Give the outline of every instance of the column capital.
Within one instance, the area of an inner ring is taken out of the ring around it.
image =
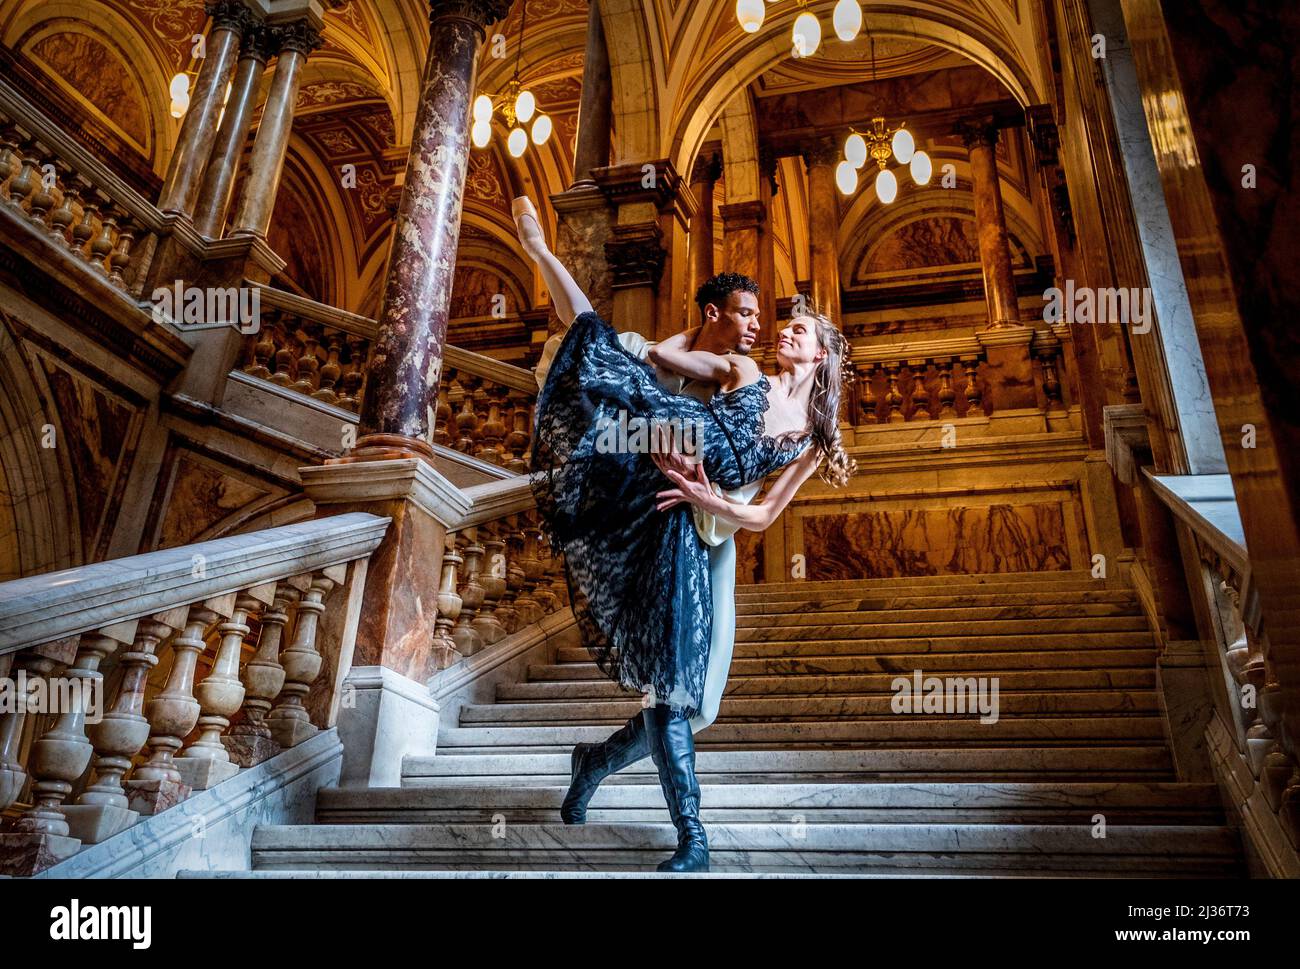
[[[594,168],[590,173],[609,203],[614,206],[632,202],[652,202],[660,212],[665,211],[687,187],[668,159],[653,159],[640,162]],[[645,171],[646,166],[653,166],[653,179],[650,172]]]
[[[756,228],[762,231],[766,231],[767,208],[761,200],[741,201],[720,206],[719,213],[723,221],[725,232],[751,228]]]
[[[205,14],[212,19],[212,29],[229,29],[242,36],[259,22],[257,16],[242,0],[216,0],[205,4]]]
[[[1051,104],[1041,104],[1028,106],[1025,111],[1029,136],[1034,149],[1039,168],[1058,164],[1059,134]]]
[[[693,164],[689,181],[693,184],[699,182],[715,182],[721,177],[723,169],[721,152],[716,151],[700,152]]]
[[[641,286],[657,287],[663,270],[667,254],[662,245],[662,231],[657,223],[651,222],[633,225],[612,225],[610,238],[604,245],[606,261],[613,277],[612,288],[616,290],[630,287]]]
[[[271,30],[263,23],[258,22],[249,26],[243,33],[240,53],[241,57],[254,57],[263,62],[269,60],[276,52],[278,48],[278,40]]]
[[[977,147],[994,147],[998,141],[999,131],[996,123],[986,118],[962,120],[956,127],[956,131],[963,140],[964,145],[968,150]]]
[[[299,20],[273,25],[270,29],[274,36],[279,52],[292,51],[302,54],[305,59],[323,44],[323,40],[320,30],[305,18]]]
[[[469,22],[478,29],[481,38],[485,36],[487,26],[504,20],[508,15],[511,4],[510,0],[429,0],[429,16],[431,25],[440,21],[456,19]]]
[[[819,166],[835,166],[843,156],[839,141],[833,134],[824,134],[811,139],[800,153],[808,167]]]

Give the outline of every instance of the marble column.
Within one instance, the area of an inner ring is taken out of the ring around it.
[[[192,215],[201,182],[215,138],[227,87],[234,69],[242,34],[252,21],[252,11],[240,0],[222,0],[206,5],[206,11],[213,21],[206,39],[205,54],[158,201],[158,208],[165,212],[188,216]]]
[[[692,173],[691,185],[698,198],[698,209],[691,223],[690,245],[692,256],[692,273],[689,297],[693,304],[695,291],[714,274],[714,220],[715,216],[714,193],[715,185],[722,173],[721,157],[715,152],[702,155],[696,160]]]
[[[461,218],[468,157],[470,105],[474,95],[478,53],[488,25],[504,18],[510,9],[507,0],[430,0],[430,39],[404,184],[393,232],[382,310],[368,368],[367,388],[360,416],[361,436],[356,450],[363,456],[432,456],[430,414],[440,380]]]
[[[302,69],[310,53],[321,45],[321,36],[317,27],[306,18],[269,27],[279,48],[274,73],[253,147],[249,174],[246,180],[233,234],[264,238],[268,230],[283,169]]]
[[[229,99],[204,177],[194,212],[194,223],[199,232],[210,237],[219,237],[222,233],[230,203],[238,165],[246,145],[257,100],[258,86],[272,51],[272,33],[263,25],[254,25],[245,30]]]
[[[835,179],[835,169],[842,155],[840,146],[833,137],[821,137],[805,150],[804,157],[808,169],[811,295],[816,308],[827,315],[839,326],[841,308],[837,237],[839,228],[839,193]]]
[[[999,130],[990,124],[976,122],[964,125],[961,133],[969,153],[979,247],[990,330],[1021,326],[996,160],[995,147]]]
[[[608,53],[598,0],[589,0],[589,17],[579,109],[578,129],[572,186],[594,184],[592,169],[608,166],[610,159],[612,120],[612,85]]]
[[[719,209],[723,224],[724,238],[724,270],[746,274],[756,280],[760,277],[759,254],[762,238],[765,234],[766,207],[759,199],[725,204]],[[772,321],[763,320],[764,327]]]

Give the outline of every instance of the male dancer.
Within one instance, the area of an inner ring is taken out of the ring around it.
[[[707,837],[699,820],[699,785],[695,776],[693,735],[716,719],[734,648],[735,526],[692,506],[697,533],[709,549],[713,612],[709,657],[702,701],[697,716],[688,721],[664,708],[650,707],[634,717],[603,743],[578,743],[571,757],[571,784],[561,808],[561,819],[570,824],[585,823],[586,805],[603,778],[650,755],[654,761],[678,837],[678,851],[657,868],[662,871],[708,871]],[[695,296],[703,320],[688,349],[749,353],[759,334],[758,284],[749,277],[734,273],[719,273],[705,282]],[[619,334],[620,343],[634,355],[655,365],[656,375],[666,389],[708,401],[719,389],[716,383],[688,379],[659,366],[655,343],[632,331]],[[549,338],[536,371],[539,389],[544,385],[550,362],[563,340],[563,332]],[[732,500],[748,504],[762,487],[762,480],[723,493]]]

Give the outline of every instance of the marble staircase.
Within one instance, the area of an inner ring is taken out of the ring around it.
[[[715,872],[853,875],[1129,877],[1232,877],[1244,874],[1239,836],[1226,824],[1214,785],[1178,782],[1155,686],[1155,647],[1134,593],[1113,581],[1066,572],[740,586],[738,628],[731,678],[718,720],[697,737],[697,765]],[[557,646],[552,661],[532,665],[523,681],[499,686],[495,702],[464,706],[457,724],[442,727],[436,756],[406,758],[401,788],[320,791],[315,825],[258,827],[251,842],[254,878],[328,871],[361,875],[505,876],[554,871],[605,873],[650,871],[674,846],[674,833],[649,759],[607,780],[591,803],[588,825],[564,826],[556,813],[568,783],[569,751],[577,740],[600,740],[640,708],[602,676],[581,647]],[[997,722],[981,722],[979,713],[891,713],[892,678],[924,674],[999,678]]]

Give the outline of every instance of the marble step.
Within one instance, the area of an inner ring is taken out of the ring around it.
[[[957,636],[869,639],[818,639],[771,642],[756,640],[735,642],[733,663],[742,658],[776,657],[806,660],[817,657],[846,656],[912,656],[946,654],[1013,654],[1058,652],[1067,655],[1091,656],[1094,650],[1119,650],[1150,651],[1153,647],[1150,633],[1074,633],[1065,635]],[[584,646],[558,646],[554,662],[561,664],[591,662],[591,654]]]
[[[889,779],[912,780],[969,778],[973,780],[1010,779],[1026,780],[1064,778],[1164,780],[1171,771],[1171,758],[1161,742],[1143,746],[1111,746],[1101,745],[1038,747],[1025,745],[1006,747],[770,750],[699,750],[695,770],[701,782],[748,782],[752,780],[816,780]],[[403,759],[401,786],[418,786],[443,782],[512,785],[554,784],[561,778],[567,785],[571,764],[569,752],[560,753],[409,755]],[[647,758],[612,776],[607,783],[638,783],[655,774],[654,764]]]
[[[947,574],[940,575],[814,580],[796,579],[780,582],[741,583],[736,586],[737,596],[756,596],[779,594],[805,594],[809,592],[860,590],[865,593],[896,592],[916,589],[920,594],[937,588],[942,591],[967,592],[992,591],[1011,592],[1021,589],[1089,590],[1100,589],[1125,589],[1130,588],[1116,579],[1096,579],[1087,571],[1043,571],[1020,573]]]
[[[1100,605],[1125,606],[1132,610],[1140,610],[1140,603],[1135,594],[1127,590],[1064,592],[1026,596],[1024,590],[999,594],[974,593],[966,594],[935,590],[927,595],[893,595],[886,593],[851,596],[837,596],[831,593],[752,597],[738,602],[737,615],[744,617],[759,616],[774,613],[798,614],[822,611],[862,611],[881,612],[912,609],[958,609],[976,607],[1024,606],[1030,598],[1037,606]]]
[[[899,674],[891,673],[867,674],[844,673],[824,675],[796,674],[761,676],[730,676],[723,695],[735,696],[776,695],[791,697],[804,697],[831,693],[874,694],[894,694],[893,682]],[[999,700],[1002,690],[1016,692],[1094,689],[1152,690],[1155,686],[1155,670],[1046,670],[995,672],[999,682]],[[616,699],[627,693],[621,685],[608,679],[498,684],[495,695],[499,701],[559,701],[581,699]],[[974,675],[960,672],[961,677]],[[923,676],[928,672],[921,666]]]
[[[1063,651],[1046,652],[892,654],[874,655],[755,657],[732,659],[730,677],[791,674],[845,673],[900,673],[909,675],[920,665],[926,675],[948,672],[1002,672],[1053,669],[1154,669],[1156,650],[1131,648],[1123,650],[1098,650],[1067,653]],[[571,659],[555,664],[530,664],[527,669],[528,681],[605,679],[605,675],[584,650],[585,660]]]
[[[746,746],[797,749],[836,746],[896,745],[903,742],[910,746],[953,743],[1002,744],[1029,739],[1040,745],[1058,743],[1076,746],[1083,740],[1146,744],[1163,742],[1163,721],[1157,716],[1136,716],[1057,719],[1007,718],[986,725],[975,719],[940,718],[929,720],[917,720],[900,716],[891,721],[837,721],[794,723],[715,723],[694,737],[697,749],[742,749]],[[446,755],[469,753],[568,753],[577,742],[603,742],[612,732],[608,726],[555,726],[475,727],[444,727],[438,733],[437,754]]]
[[[1150,641],[1146,619],[1141,615],[1070,618],[1001,620],[968,620],[957,618],[892,623],[872,621],[869,615],[863,614],[856,622],[836,623],[783,623],[777,618],[758,627],[737,627],[735,635],[736,642],[834,640],[937,637],[956,635],[971,636],[990,635],[1013,639],[1023,634],[1058,634],[1117,632],[1143,632]]]
[[[842,695],[804,697],[723,696],[718,722],[757,721],[797,722],[801,720],[897,720],[901,715],[891,711],[892,695],[879,694],[866,696]],[[468,704],[460,709],[460,725],[517,725],[529,723],[619,724],[641,709],[640,695],[625,693],[616,698],[573,701]],[[1053,692],[999,693],[999,716],[1083,716],[1121,713],[1152,714],[1160,712],[1155,692],[1134,693],[1116,690],[1091,690]],[[937,717],[950,721],[961,714],[912,714],[913,720]]]
[[[737,628],[767,627],[774,624],[787,627],[811,625],[850,625],[868,623],[877,625],[940,622],[985,622],[994,621],[1005,623],[1008,633],[1014,633],[1023,621],[1048,619],[1076,621],[1097,618],[1123,617],[1144,619],[1140,609],[1130,604],[1035,604],[1024,603],[1020,605],[897,609],[839,609],[792,611],[737,615]]]
[[[776,871],[971,870],[1046,871],[1144,877],[1156,875],[1231,876],[1240,874],[1239,843],[1232,830],[1220,825],[1109,825],[1105,838],[1093,837],[1091,825],[915,824],[754,824],[727,822],[708,827],[713,871]],[[402,869],[617,870],[650,869],[674,850],[676,834],[667,821],[659,823],[559,824],[349,824],[260,826],[251,835],[251,860],[253,869],[397,870]]]
[[[357,869],[340,870],[318,869],[270,869],[253,871],[188,869],[177,872],[175,877],[183,879],[240,880],[262,881],[267,880],[507,880],[580,879],[621,880],[653,878],[720,880],[764,880],[897,878],[988,878],[991,872],[978,873],[937,870],[924,874],[882,872],[823,873],[774,871],[770,872],[722,872],[661,873],[653,871],[578,871],[542,869],[529,871],[505,870],[417,870]],[[1003,871],[997,877],[1011,878],[1018,877],[1079,877],[1072,874],[1041,873],[1034,875]]]
[[[929,784],[864,782],[844,784],[701,784],[701,809],[703,822],[789,823],[797,815],[811,825],[832,822],[879,823],[941,823],[1070,824],[1091,823],[1092,816],[1101,812],[1110,824],[1222,824],[1223,812],[1214,785],[1175,783],[947,783]],[[568,783],[550,786],[494,787],[449,784],[427,787],[359,789],[323,788],[317,796],[317,823],[490,823],[494,815],[503,814],[513,823],[554,823]],[[590,823],[625,821],[661,822],[667,810],[660,787],[649,778],[643,783],[602,785],[588,804]]]

